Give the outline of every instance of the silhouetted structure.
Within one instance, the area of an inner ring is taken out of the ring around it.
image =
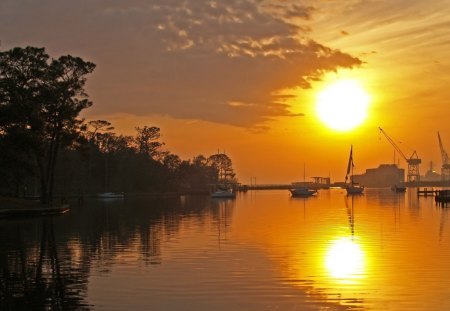
[[[377,168],[367,169],[365,174],[359,175],[354,175],[354,180],[358,183],[367,187],[390,187],[397,184],[404,182],[405,177],[405,173],[404,169],[399,168],[396,164],[382,164]]]
[[[379,128],[380,132],[385,136],[388,141],[401,156],[407,163],[408,164],[408,168],[407,181],[410,182],[416,182],[420,181],[420,172],[419,168],[421,161],[416,152],[415,149],[410,157],[408,159],[399,147],[389,135],[380,127]]]
[[[435,171],[433,166],[433,162],[430,162],[430,166],[428,171],[421,177],[421,181],[426,181],[430,182],[437,181],[445,181],[445,180],[439,173]]]
[[[441,177],[443,181],[447,181],[450,180],[450,162],[448,154],[445,149],[440,136],[439,131],[438,133],[438,138],[441,154],[442,162],[441,173]]]

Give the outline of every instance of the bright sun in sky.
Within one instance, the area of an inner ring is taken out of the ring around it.
[[[329,128],[340,131],[348,131],[360,125],[366,118],[370,97],[360,84],[354,80],[339,80],[329,85],[318,94],[316,109],[318,116],[322,122],[326,124]]]

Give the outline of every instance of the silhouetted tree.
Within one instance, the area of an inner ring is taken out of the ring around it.
[[[91,140],[95,140],[97,133],[106,132],[112,131],[114,128],[110,122],[105,120],[94,120],[88,122],[88,126],[93,128],[93,131],[88,132],[89,139]]]
[[[235,174],[232,166],[232,162],[231,160],[226,154],[222,153],[216,153],[218,154],[211,155],[208,159],[208,164],[213,167],[216,171],[217,175],[217,182],[221,183],[225,183],[234,182],[235,180]]]
[[[152,127],[145,126],[142,128],[138,127],[134,128],[137,130],[137,135],[135,139],[137,145],[137,149],[140,154],[153,158],[157,155],[159,150],[163,143],[157,141],[160,137],[160,128],[152,126]]]
[[[52,197],[56,164],[59,150],[64,147],[71,145],[79,136],[84,122],[78,118],[80,112],[93,104],[87,98],[84,88],[86,81],[86,75],[92,72],[95,68],[94,64],[69,55],[50,60],[44,48],[29,47],[23,48],[19,47],[0,53],[0,135],[13,137],[27,144],[27,148],[24,152],[33,156],[37,166],[41,189],[41,199],[43,203],[51,202]]]
[[[179,156],[162,149],[164,143],[160,141],[160,128],[153,126],[136,127],[137,132],[134,137],[114,134],[112,124],[105,120],[93,120],[87,123],[79,117],[80,112],[92,105],[84,90],[87,75],[95,69],[94,64],[69,55],[53,59],[46,53],[44,48],[28,47],[13,49],[0,53],[0,177],[0,194],[15,195],[25,194],[25,186],[30,185],[34,191],[40,191],[42,203],[51,202],[54,192],[60,194],[76,193],[80,194],[104,191],[151,192],[181,191],[204,192],[208,190],[208,185],[219,182],[233,182],[234,176],[231,159],[224,154],[213,155],[207,159],[203,156],[198,156],[191,160],[182,160]]]
[[[199,155],[190,160],[186,160],[181,162],[179,166],[179,178],[180,190],[183,191],[198,193],[207,193],[209,190],[211,184],[217,183],[217,170],[213,167],[209,165],[207,159],[203,155]]]
[[[26,181],[28,177],[33,176],[33,160],[22,150],[26,148],[21,141],[10,136],[4,136],[0,135],[0,181],[0,194],[17,197],[27,195]]]

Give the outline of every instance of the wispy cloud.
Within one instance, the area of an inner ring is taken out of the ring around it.
[[[274,91],[297,86],[308,88],[311,80],[318,79],[324,72],[333,71],[340,67],[351,68],[362,63],[357,58],[319,43],[312,38],[306,23],[316,12],[315,6],[283,1],[237,0],[222,1],[180,0],[159,0],[99,1],[4,0],[0,5],[0,27],[6,35],[2,38],[5,46],[32,45],[45,46],[53,53],[69,53],[82,56],[98,64],[97,70],[89,84],[90,93],[94,100],[93,111],[98,114],[127,112],[138,115],[155,113],[179,118],[198,119],[249,127],[262,123],[270,118],[291,115],[289,105],[273,96]]]

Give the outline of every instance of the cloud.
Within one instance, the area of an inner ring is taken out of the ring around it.
[[[298,21],[312,19],[315,7],[284,1],[236,0],[221,1],[182,0],[136,0],[58,1],[4,0],[0,5],[0,26],[6,35],[3,40],[8,47],[19,45],[35,45],[47,47],[51,55],[68,53],[80,56],[97,64],[96,72],[89,81],[89,93],[94,101],[92,110],[94,114],[131,113],[138,115],[153,114],[169,115],[176,118],[197,119],[246,127],[260,125],[271,118],[291,115],[290,108],[284,99],[273,95],[275,91],[298,86],[308,89],[311,81],[319,79],[324,72],[361,65],[360,59],[321,44],[309,37],[309,29]]]

